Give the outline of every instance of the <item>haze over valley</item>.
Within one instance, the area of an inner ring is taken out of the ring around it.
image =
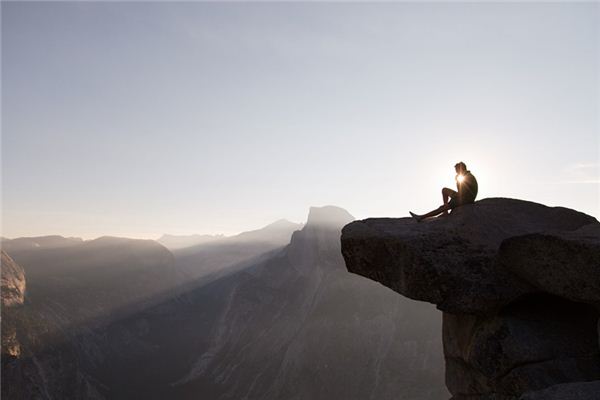
[[[58,237],[3,239],[3,254],[23,269],[23,277],[3,269],[3,282],[12,280],[26,286],[24,300],[14,302],[3,320],[3,331],[12,335],[3,339],[14,354],[3,354],[3,395],[9,398],[131,398],[195,398],[200,393],[213,399],[248,398],[305,398],[326,399],[340,396],[347,399],[396,398],[400,392],[413,399],[445,399],[440,332],[440,314],[433,306],[404,299],[380,285],[347,273],[340,252],[340,228],[354,218],[340,207],[312,207],[305,225],[282,221],[232,237],[222,237],[170,251],[156,241],[106,237],[87,241]]]

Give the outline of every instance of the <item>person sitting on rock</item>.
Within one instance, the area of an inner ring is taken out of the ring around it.
[[[460,162],[455,165],[455,170],[457,174],[455,179],[458,192],[448,188],[442,188],[443,205],[432,211],[423,215],[419,215],[409,212],[412,217],[418,222],[426,218],[433,217],[438,215],[443,216],[448,216],[448,211],[465,204],[470,204],[474,202],[478,191],[478,184],[475,177],[467,168],[464,162]]]

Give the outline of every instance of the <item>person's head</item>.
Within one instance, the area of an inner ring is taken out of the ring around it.
[[[457,174],[462,174],[466,172],[467,170],[466,164],[462,161],[455,164],[455,170]]]

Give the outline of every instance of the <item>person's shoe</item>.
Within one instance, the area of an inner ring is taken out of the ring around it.
[[[418,222],[421,222],[422,218],[422,217],[409,211],[409,213],[413,219],[414,219]]]

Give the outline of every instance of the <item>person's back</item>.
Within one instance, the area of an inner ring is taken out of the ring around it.
[[[458,195],[460,199],[460,204],[465,204],[472,203],[475,201],[478,191],[478,184],[476,179],[474,175],[469,171],[465,171],[462,176],[463,176],[462,181],[458,183]]]

